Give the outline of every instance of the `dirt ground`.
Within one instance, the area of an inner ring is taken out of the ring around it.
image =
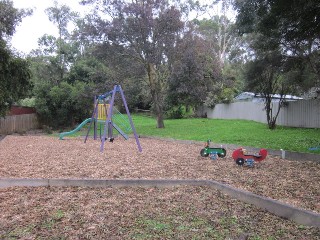
[[[61,239],[98,239],[102,236],[113,236],[113,239],[151,239],[139,232],[140,227],[147,231],[151,219],[157,219],[158,223],[166,222],[172,227],[163,228],[158,235],[151,234],[153,239],[191,239],[191,236],[201,236],[194,239],[267,239],[268,233],[275,237],[269,239],[320,239],[319,229],[305,228],[232,199],[213,190],[201,187],[179,187],[170,189],[123,188],[119,189],[54,188],[9,188],[0,190],[0,195],[2,214],[0,218],[0,236],[27,239],[46,238],[59,230]],[[232,149],[227,149],[227,157],[216,160],[201,157],[199,153],[204,144],[187,144],[179,142],[144,138],[139,139],[143,150],[139,152],[134,138],[127,140],[118,137],[113,143],[106,142],[104,152],[99,152],[100,142],[90,139],[84,144],[82,138],[67,138],[63,140],[46,136],[17,136],[11,135],[0,141],[0,178],[83,178],[106,179],[208,179],[217,181],[298,207],[320,213],[320,164],[306,161],[290,161],[271,156],[253,168],[241,167],[237,166],[231,157]],[[199,230],[181,231],[175,227],[172,214],[186,225],[190,216],[180,215],[189,210],[215,229],[222,228],[217,238],[213,237],[205,230]],[[220,219],[234,219],[237,230],[229,226],[221,227]],[[61,231],[65,227],[72,229],[74,238],[70,237],[67,230]],[[46,223],[53,224],[50,228],[38,226]],[[251,224],[258,219],[263,227]],[[174,214],[169,211],[179,211],[179,214]],[[24,226],[16,230],[20,223]],[[213,213],[216,217],[210,222]],[[79,217],[82,222],[75,221]],[[107,211],[108,220],[104,215]],[[162,216],[172,216],[166,219]],[[230,229],[225,234],[224,229]],[[80,208],[81,212],[74,210]],[[86,231],[89,236],[84,236]],[[63,224],[69,222],[68,226]]]

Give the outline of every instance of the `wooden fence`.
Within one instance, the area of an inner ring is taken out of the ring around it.
[[[34,114],[27,114],[19,115],[7,116],[4,118],[0,118],[0,134],[9,134],[17,132],[18,133],[24,132],[32,129],[36,129],[40,126],[37,119],[37,115],[33,113]]]
[[[320,100],[314,99],[316,100],[308,100],[292,101],[288,102],[285,107],[281,108],[277,121],[277,125],[294,127],[311,128],[320,128]],[[206,108],[204,107],[198,114],[202,115],[206,114],[207,118],[224,119],[239,119],[252,120],[258,122],[267,123],[266,114],[263,103],[245,102],[236,102],[229,104],[217,104],[214,109]],[[275,110],[278,103],[273,103]]]

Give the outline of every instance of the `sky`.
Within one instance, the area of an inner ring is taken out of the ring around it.
[[[28,54],[32,50],[38,48],[38,39],[46,34],[57,36],[58,34],[58,29],[54,24],[49,21],[48,17],[45,12],[46,8],[54,6],[54,0],[13,0],[14,7],[19,9],[24,8],[29,8],[33,9],[33,15],[23,18],[21,23],[16,27],[16,31],[11,41],[11,46],[20,52],[24,54]],[[63,4],[69,6],[72,11],[79,12],[81,16],[84,16],[87,11],[88,13],[88,7],[82,6],[78,4],[79,0],[57,0],[58,4],[61,5]]]
[[[45,12],[45,9],[49,7],[54,6],[53,0],[13,0],[14,7],[19,9],[24,8],[29,8],[33,9],[33,15],[23,18],[21,23],[16,27],[16,31],[12,38],[11,43],[12,47],[21,52],[27,54],[33,49],[36,49],[38,45],[37,42],[39,38],[45,34],[48,34],[57,36],[58,32],[57,28],[54,24],[49,21],[48,17]],[[85,7],[78,4],[79,0],[71,0],[65,1],[61,0],[57,0],[59,5],[68,5],[72,11],[76,11],[83,14],[85,11]]]

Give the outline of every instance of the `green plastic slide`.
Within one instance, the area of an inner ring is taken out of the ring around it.
[[[63,136],[64,138],[65,136],[73,134],[78,131],[85,125],[90,122],[91,122],[91,118],[88,118],[85,120],[80,124],[73,130],[72,131],[60,133],[59,139],[62,140],[63,140]]]

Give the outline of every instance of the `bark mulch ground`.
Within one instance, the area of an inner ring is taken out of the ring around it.
[[[185,186],[162,189],[154,188],[112,188],[102,189],[80,188],[27,188],[19,187],[0,190],[0,205],[2,213],[0,217],[0,239],[7,239],[119,239],[320,239],[319,229],[301,226],[263,211],[252,206],[230,198],[211,188]],[[0,178],[82,178],[105,179],[208,179],[217,181],[298,207],[320,213],[320,163],[304,161],[289,161],[270,156],[264,161],[252,168],[238,167],[231,158],[232,150],[228,149],[226,158],[215,160],[201,157],[199,153],[203,146],[199,144],[185,144],[177,142],[143,138],[139,140],[144,151],[140,153],[133,138],[126,141],[119,137],[112,143],[106,142],[104,152],[99,152],[100,142],[89,139],[85,145],[82,138],[69,138],[65,140],[44,136],[17,136],[11,135],[0,141]]]

